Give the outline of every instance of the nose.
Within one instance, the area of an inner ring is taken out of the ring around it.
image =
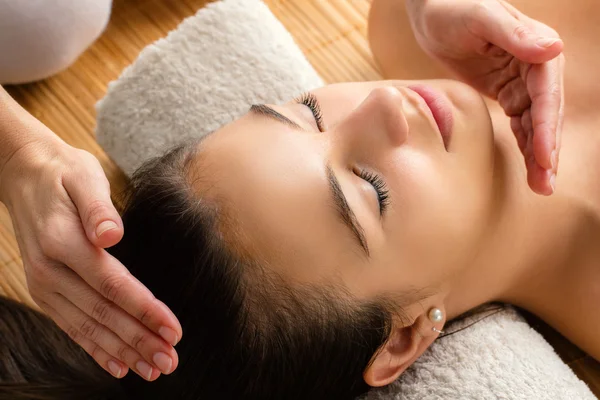
[[[400,146],[407,141],[409,128],[403,109],[404,96],[399,90],[393,87],[379,87],[372,90],[362,103],[347,116],[336,128],[336,135],[338,140],[347,144],[351,147],[355,147],[364,150],[371,150],[374,155],[379,151],[387,148]]]

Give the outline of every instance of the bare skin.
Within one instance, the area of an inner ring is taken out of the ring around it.
[[[291,121],[287,123],[253,111],[219,130],[205,141],[199,170],[203,176],[199,190],[223,203],[235,225],[226,235],[247,253],[292,283],[313,284],[339,279],[358,298],[371,298],[386,293],[404,294],[416,289],[420,296],[404,305],[407,319],[398,322],[390,340],[365,372],[365,381],[372,386],[388,385],[419,357],[437,337],[427,313],[432,306],[443,309],[446,321],[491,300],[516,304],[539,315],[596,358],[600,358],[594,320],[589,319],[599,298],[590,284],[594,278],[586,260],[592,260],[594,248],[586,238],[594,238],[598,219],[583,197],[570,196],[567,182],[551,197],[534,194],[527,185],[525,168],[514,137],[507,126],[505,133],[496,132],[484,100],[472,88],[453,80],[403,81],[335,84],[311,91],[320,104],[321,128],[307,106],[293,102],[270,106]],[[446,149],[435,122],[409,87],[416,84],[430,85],[449,99],[454,119],[452,138]],[[327,164],[333,170],[368,243],[369,253],[367,257],[337,215],[327,188]],[[379,174],[389,190],[390,204],[382,214],[374,188],[356,171],[364,168]],[[562,178],[566,182],[572,154],[564,152]]]
[[[597,132],[600,121],[600,94],[595,86],[600,59],[596,38],[600,35],[600,28],[595,17],[600,13],[600,3],[588,0],[538,2],[531,0],[517,0],[509,2],[523,13],[548,25],[558,31],[565,44],[565,114],[560,161],[555,193],[547,198],[530,193],[527,189],[525,167],[507,118],[497,102],[486,99],[493,125],[495,145],[506,162],[496,163],[497,174],[511,177],[515,181],[505,187],[503,200],[508,208],[501,222],[481,254],[480,265],[486,265],[484,276],[479,271],[462,283],[463,289],[447,300],[446,307],[451,318],[489,297],[489,289],[508,277],[510,290],[493,299],[513,303],[532,311],[596,359],[600,359],[600,341],[596,333],[600,328],[600,319],[595,316],[596,305],[600,303],[600,248],[597,244],[600,234],[600,137]],[[386,78],[419,79],[450,78],[449,74],[426,56],[414,39],[403,2],[396,0],[377,0],[372,7],[370,40],[374,55],[379,61]]]
[[[439,71],[421,67],[431,63],[412,40],[412,34],[400,0],[375,0],[370,23],[380,31],[371,30],[372,47],[388,75],[403,79],[333,85],[311,91],[312,100],[304,98],[284,104],[258,107],[214,133],[202,143],[197,191],[217,202],[227,216],[222,233],[241,250],[294,285],[341,281],[356,298],[371,299],[384,294],[408,295],[402,303],[405,315],[396,321],[389,338],[364,373],[365,382],[374,387],[391,383],[431,345],[446,321],[486,302],[501,301],[516,304],[537,314],[594,357],[600,360],[599,319],[591,318],[600,299],[600,274],[595,262],[600,255],[594,243],[599,233],[599,196],[592,162],[600,144],[593,134],[597,124],[589,107],[568,96],[560,165],[553,196],[536,195],[528,185],[525,164],[507,118],[496,103],[484,100],[476,90],[458,81],[428,78],[450,78]],[[425,85],[445,97],[453,118],[451,140],[444,142],[442,130],[413,85]],[[581,88],[587,102],[598,101],[583,82],[593,81],[592,76],[568,71],[567,90]],[[342,192],[354,217],[340,217],[335,191]],[[433,306],[444,312],[444,321],[433,323],[427,316]],[[363,172],[375,175],[386,189],[384,196]],[[362,228],[350,228],[349,219],[359,223]]]

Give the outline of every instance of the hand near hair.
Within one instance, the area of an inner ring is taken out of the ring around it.
[[[557,168],[564,109],[563,75],[564,61],[562,54],[563,44],[556,31],[544,24],[528,17],[503,0],[406,0],[407,10],[416,39],[424,51],[447,67],[461,79],[483,93],[497,100],[511,120],[511,126],[525,160],[528,173],[528,183],[532,190],[540,194],[551,194],[554,190],[554,181]]]
[[[26,144],[18,145],[8,160],[0,160],[0,200],[7,206],[12,219],[26,274],[28,287],[34,301],[76,342],[106,370],[116,377],[123,377],[130,367],[147,380],[155,380],[162,371],[169,374],[177,367],[178,359],[173,347],[182,334],[176,317],[116,259],[103,249],[119,242],[123,235],[122,222],[111,201],[109,183],[98,160],[88,152],[68,145],[41,123],[9,99],[5,105],[0,100],[0,135],[17,135],[28,139]],[[8,118],[12,118],[6,126],[1,126]],[[12,119],[14,109],[19,116]]]

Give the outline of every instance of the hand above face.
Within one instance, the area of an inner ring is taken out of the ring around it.
[[[554,181],[557,168],[564,109],[563,73],[564,69],[563,44],[556,31],[544,24],[528,17],[503,0],[406,0],[407,10],[416,39],[425,52],[448,68],[461,79],[483,93],[497,100],[511,120],[511,127],[526,163],[529,185],[535,193],[550,195],[554,190]]]

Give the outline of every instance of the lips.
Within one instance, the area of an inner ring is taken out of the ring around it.
[[[416,85],[407,87],[411,90],[417,93],[425,102],[431,111],[438,127],[446,149],[447,151],[452,134],[453,116],[448,99],[441,93],[426,85]]]

